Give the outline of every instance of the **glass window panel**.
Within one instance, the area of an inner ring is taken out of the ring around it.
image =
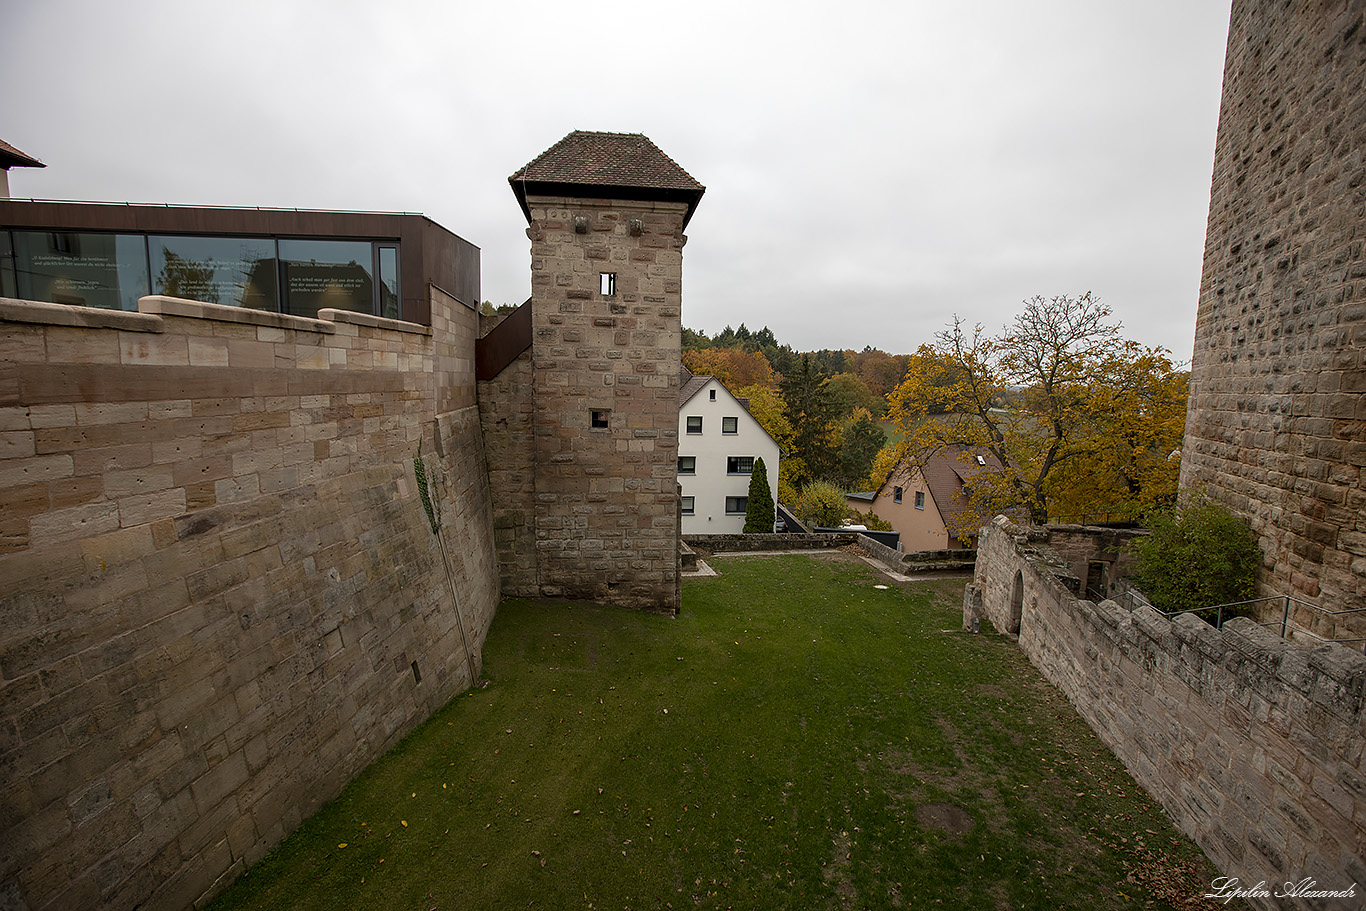
[[[693,515],[695,508],[695,498],[692,496],[681,497],[681,512],[685,515]]]
[[[228,237],[152,236],[148,241],[155,293],[202,302],[274,311],[278,309],[276,287],[275,241],[269,238]]]
[[[0,297],[15,298],[17,294],[15,283],[13,255],[9,231],[0,231]]]
[[[88,233],[14,231],[13,236],[13,262],[16,296],[25,299],[85,306],[136,311],[138,299],[149,293],[145,242],[143,236]]]
[[[747,497],[725,497],[725,510],[727,514],[744,514],[747,510]]]
[[[399,263],[398,248],[390,246],[380,246],[379,251],[379,273],[380,315],[386,318],[401,319],[399,276]]]
[[[738,417],[723,417],[722,422],[722,430],[723,434],[738,434]]]
[[[678,456],[678,466],[677,470],[679,474],[696,474],[696,456]]]
[[[372,271],[372,247],[369,241],[282,240],[279,244],[283,281],[283,297],[285,313],[315,318],[319,310],[329,308],[368,313],[374,313],[375,292]]]

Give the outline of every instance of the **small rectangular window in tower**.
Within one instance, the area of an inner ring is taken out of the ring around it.
[[[738,434],[738,417],[723,417],[722,422],[722,434]]]
[[[600,273],[600,291],[602,296],[609,297],[615,295],[615,285],[616,273]]]
[[[607,429],[609,426],[610,410],[600,409],[591,411],[591,427],[594,429]]]

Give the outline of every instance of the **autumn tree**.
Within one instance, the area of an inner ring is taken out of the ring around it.
[[[998,336],[988,336],[980,325],[970,330],[958,318],[910,357],[906,377],[891,396],[891,415],[905,438],[897,453],[918,460],[952,443],[989,450],[1004,467],[998,471],[974,472],[970,489],[977,520],[1016,507],[1038,524],[1081,507],[1086,513],[1133,511],[1170,500],[1176,492],[1176,463],[1168,458],[1180,445],[1185,413],[1185,380],[1164,349],[1147,349],[1123,339],[1108,307],[1088,293],[1077,297],[1034,297]]]
[[[852,415],[855,410],[861,408],[865,409],[876,419],[886,413],[887,405],[885,397],[875,392],[855,373],[844,372],[832,376],[830,383],[830,389],[836,412],[841,417]]]
[[[684,365],[696,375],[715,375],[729,390],[752,385],[758,385],[776,388],[777,382],[776,375],[763,354],[738,347],[725,348],[713,346],[705,349],[683,351],[682,358]]]

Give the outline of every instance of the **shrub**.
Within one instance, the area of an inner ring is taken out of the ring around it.
[[[870,509],[866,514],[857,510],[853,510],[851,518],[854,524],[864,524],[869,530],[890,531],[894,530],[890,522],[884,520],[879,517]]]
[[[768,481],[766,467],[762,458],[757,458],[753,465],[748,493],[745,524],[743,530],[744,534],[773,533],[775,524],[775,506]]]
[[[794,507],[798,517],[809,526],[835,527],[843,524],[849,511],[844,492],[831,483],[823,481],[812,481],[803,488]]]
[[[1198,498],[1175,509],[1159,510],[1149,514],[1147,523],[1152,534],[1135,542],[1138,559],[1133,577],[1155,606],[1166,612],[1196,609],[1250,599],[1255,596],[1255,575],[1262,556],[1256,538],[1248,523],[1219,504]],[[1224,611],[1225,617],[1251,611]]]

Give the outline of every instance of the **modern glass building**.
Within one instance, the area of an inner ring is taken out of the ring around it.
[[[426,324],[430,322],[430,284],[474,309],[479,305],[479,249],[421,215],[252,209],[218,209],[0,200],[0,296],[111,309],[136,310],[139,297],[156,294],[308,317],[327,307]]]

